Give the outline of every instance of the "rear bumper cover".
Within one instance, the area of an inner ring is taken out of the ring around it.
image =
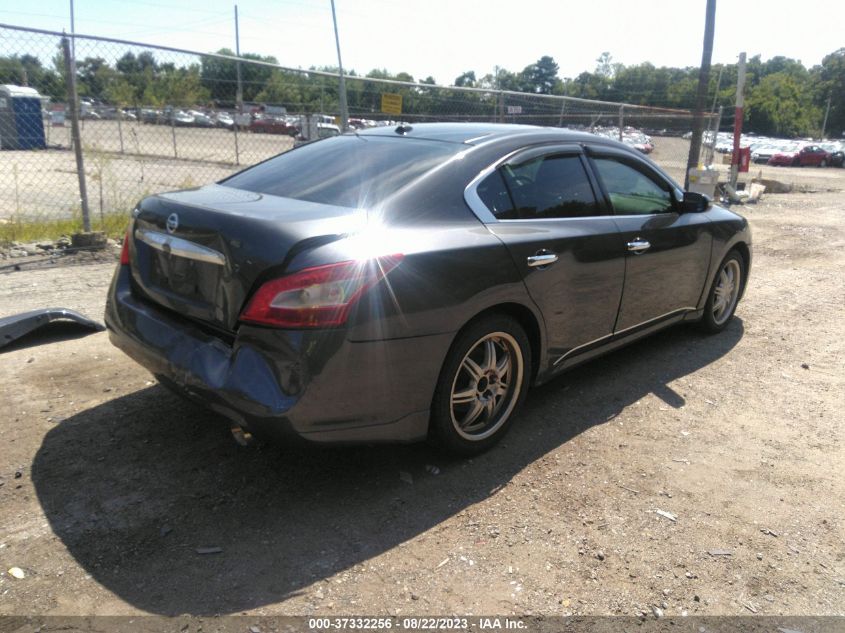
[[[206,332],[193,323],[132,295],[129,266],[119,266],[109,291],[105,319],[112,343],[157,376],[161,381],[257,434],[281,437],[297,437],[316,442],[406,442],[422,440],[427,436],[430,405],[438,375],[452,338],[452,334],[363,342],[348,341],[344,330],[307,331],[241,326],[232,345]]]

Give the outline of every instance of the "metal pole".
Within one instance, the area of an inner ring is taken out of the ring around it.
[[[236,107],[239,114],[243,115],[243,97],[242,86],[241,63],[239,59],[236,63],[236,79],[237,83],[236,94]],[[234,7],[235,27],[236,51],[236,56],[240,59],[239,34],[239,28],[238,7],[236,3]]]
[[[707,0],[706,8],[705,25],[702,59],[699,74],[699,78],[693,122],[693,127],[685,177],[685,189],[689,188],[689,170],[698,166],[700,159],[702,134],[704,123],[703,118],[708,89],[715,27],[716,0]]]
[[[619,109],[618,122],[619,132],[618,136],[621,143],[623,140],[624,115],[624,106],[620,106]]]
[[[825,140],[825,134],[828,117],[831,104],[831,97],[829,96],[827,100],[827,103],[821,131],[821,140]]]
[[[76,72],[75,63],[72,55],[70,42],[67,37],[63,37],[61,42],[64,56],[67,75],[68,101],[70,109],[72,141],[75,155],[83,223],[83,228],[86,233],[90,232],[91,228],[86,181],[84,167],[84,162],[79,124],[79,104],[76,85]]]
[[[346,89],[345,80],[343,70],[337,25],[335,6],[334,0],[331,0],[332,15],[336,42],[339,70],[339,88],[341,124],[341,130],[344,131],[348,128],[348,113]]]
[[[75,61],[75,21],[74,0],[70,0],[70,15],[71,41],[71,49],[73,53],[73,58]]]
[[[236,165],[240,165],[239,158],[239,149],[238,128],[238,124],[234,122],[233,126],[233,130],[234,138]]]
[[[243,103],[242,80],[240,56],[239,35],[239,24],[238,7],[236,3],[234,7],[235,27],[236,55],[239,59],[236,63],[236,108],[237,116],[234,118],[239,119],[243,114]],[[236,121],[233,125],[236,165],[240,165],[239,156],[239,144],[238,131],[239,121]]]
[[[122,118],[123,114],[122,110],[118,106],[117,111],[117,118],[120,148],[121,153],[125,153],[124,148],[124,141],[122,131]]]
[[[724,68],[724,65],[720,65],[716,88],[714,95],[713,104],[711,108],[711,113],[715,112],[720,88],[721,80]]]
[[[746,67],[746,52],[741,52],[739,57],[738,74],[734,123],[733,154],[732,152],[730,184],[735,189],[737,181],[740,158],[740,142],[742,129],[743,119],[744,96],[743,95],[745,81]]]
[[[723,110],[723,106],[720,105],[716,116],[712,119],[715,125],[711,128],[711,134],[710,143],[706,153],[705,165],[711,165],[713,161],[714,153],[721,122]]]

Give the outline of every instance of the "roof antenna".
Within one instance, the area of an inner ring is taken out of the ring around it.
[[[396,133],[400,135],[405,135],[411,132],[413,128],[409,124],[405,123],[401,123],[395,130]]]

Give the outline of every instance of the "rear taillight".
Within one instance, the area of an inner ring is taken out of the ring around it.
[[[373,286],[401,262],[403,255],[393,255],[365,261],[353,261],[308,268],[284,277],[265,282],[254,294],[240,318],[242,322],[289,328],[313,328],[341,326],[345,323],[353,306],[367,290]]]
[[[129,235],[128,231],[125,235],[122,246],[120,257],[120,265],[130,265],[129,250]]]

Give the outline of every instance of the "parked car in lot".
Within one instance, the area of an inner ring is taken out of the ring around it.
[[[821,143],[820,147],[829,153],[829,165],[834,166],[841,167],[845,166],[845,144],[838,142],[830,142],[826,143]]]
[[[780,151],[780,148],[773,145],[766,144],[760,145],[751,148],[751,161],[755,163],[759,163],[763,164],[767,163],[772,156]]]
[[[254,133],[283,134],[293,136],[297,135],[299,131],[298,127],[290,124],[285,118],[263,115],[256,115],[252,120],[249,126],[249,130]]]
[[[141,123],[148,124],[156,124],[161,122],[162,113],[158,110],[149,108],[143,108],[139,110],[138,117]]]
[[[777,166],[813,166],[824,167],[828,165],[830,161],[830,155],[823,149],[817,145],[813,144],[795,146],[792,150],[783,150],[776,153],[769,159],[767,164]]]
[[[108,297],[105,318],[112,342],[152,372],[164,384],[230,418],[236,426],[251,433],[324,442],[416,441],[431,438],[452,451],[470,455],[490,448],[510,428],[527,391],[596,356],[679,322],[695,322],[711,333],[727,328],[744,290],[751,262],[751,237],[746,219],[693,192],[686,192],[648,158],[617,141],[562,129],[493,124],[405,124],[359,131],[300,146],[210,186],[145,197],[134,211]]]
[[[308,126],[295,138],[294,148],[302,144],[341,135],[340,127],[334,124],[324,123],[317,123],[311,125],[310,132],[314,138],[308,138],[305,136],[308,131]]]
[[[134,113],[114,107],[110,107],[100,110],[100,118],[107,120],[124,120],[133,121],[137,119],[136,115]]]
[[[198,127],[204,127],[208,128],[215,127],[215,121],[211,117],[204,113],[196,110],[191,110],[186,113],[193,118],[193,126]]]
[[[190,114],[181,110],[176,111],[171,111],[168,115],[168,122],[178,127],[192,127],[195,123],[195,118]]]
[[[214,116],[214,123],[216,127],[232,130],[235,125],[233,117],[229,113],[225,112],[217,112]]]
[[[644,154],[648,154],[652,152],[654,148],[652,141],[647,135],[637,132],[624,134],[622,141],[625,144],[630,146]]]

